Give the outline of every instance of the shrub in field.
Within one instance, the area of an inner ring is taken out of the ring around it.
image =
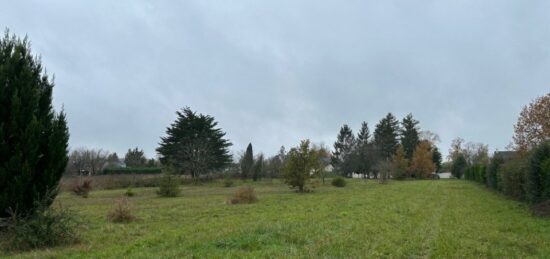
[[[331,184],[336,187],[344,187],[346,186],[346,182],[344,178],[342,177],[337,177],[332,179]]]
[[[92,180],[85,180],[80,183],[77,182],[72,189],[73,193],[84,198],[87,198],[89,194],[89,193],[92,189]]]
[[[114,205],[112,209],[107,216],[108,220],[112,222],[119,223],[123,223],[130,222],[136,219],[136,217],[134,216],[128,200],[127,198],[120,198]]]
[[[128,188],[125,193],[125,196],[130,197],[131,197],[135,196],[135,192],[131,189],[133,188]]]
[[[257,200],[255,189],[252,187],[240,187],[236,192],[233,197],[230,197],[226,199],[226,203],[229,204],[246,204],[255,203]]]
[[[33,214],[25,216],[18,215],[12,212],[11,216],[7,219],[4,232],[2,233],[4,241],[0,242],[5,250],[25,250],[70,244],[78,242],[78,238],[77,229],[81,224],[71,210],[61,207],[49,207],[45,205],[39,205]]]
[[[550,199],[550,141],[546,141],[548,142],[543,143],[538,146],[533,150],[529,160],[529,165],[527,177],[527,190],[526,197],[529,202],[533,203],[537,203],[548,200]]]
[[[548,200],[537,204],[533,206],[533,215],[541,217],[550,217],[550,200]]]
[[[31,52],[30,44],[26,38],[22,39],[12,36],[6,31],[3,37],[0,36],[0,218],[9,216],[8,209],[16,210],[21,215],[30,215],[38,208],[34,206],[48,195],[56,195],[51,191],[56,189],[60,179],[66,167],[68,159],[68,144],[69,134],[64,112],[56,113],[53,108],[52,99],[54,83],[45,72],[38,55]]]
[[[312,190],[308,187],[313,187],[310,180],[312,176],[311,172],[317,170],[320,166],[317,151],[310,147],[310,140],[303,140],[299,146],[291,149],[288,153],[284,167],[283,174],[285,183],[291,186],[291,188],[297,188],[297,192],[306,192]]]
[[[224,187],[232,187],[234,185],[234,181],[232,179],[228,178],[226,179],[225,179],[223,183],[224,185]]]
[[[500,183],[500,187],[503,193],[511,197],[521,200],[525,200],[525,188],[527,169],[527,165],[525,159],[515,159],[507,162],[503,164],[500,168],[499,173]]]
[[[164,197],[174,197],[178,196],[181,190],[180,191],[179,185],[179,181],[178,177],[169,173],[165,173],[161,178],[159,181],[159,189],[157,192],[158,195]]]

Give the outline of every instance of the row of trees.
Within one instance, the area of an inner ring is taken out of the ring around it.
[[[497,152],[490,158],[488,154],[488,147],[482,144],[468,143],[462,148],[464,140],[459,138],[454,140],[449,153],[449,157],[453,162],[453,174],[458,178],[464,176],[465,179],[475,181],[485,185],[489,188],[503,193],[514,198],[532,203],[537,203],[550,200],[550,93],[536,99],[531,103],[524,107],[514,128],[515,132],[512,143],[509,147],[512,151]]]
[[[412,114],[408,114],[400,123],[393,114],[389,113],[376,125],[372,137],[367,122],[363,122],[356,137],[347,124],[342,126],[335,142],[331,163],[335,170],[345,176],[349,176],[353,173],[358,173],[370,178],[371,174],[376,179],[381,167],[387,168],[389,163],[396,178],[415,177],[428,177],[431,173],[441,170],[442,156],[435,144],[438,140],[438,136],[428,131],[421,132],[418,126],[419,122],[415,120]]]
[[[123,159],[119,158],[116,152],[112,153],[102,149],[77,148],[70,153],[66,171],[67,174],[88,175],[94,175],[101,174],[103,170],[113,168],[127,167],[128,168],[159,167],[160,165],[158,161],[153,158],[147,159],[143,150],[141,150],[136,147],[136,148],[128,150]]]

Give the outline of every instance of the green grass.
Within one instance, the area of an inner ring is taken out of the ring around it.
[[[503,258],[550,257],[550,220],[532,217],[527,206],[492,192],[477,184],[458,180],[393,181],[383,185],[372,181],[353,180],[344,188],[335,188],[328,184],[311,193],[296,194],[280,183],[254,183],[260,202],[247,205],[226,205],[223,201],[239,187],[224,188],[221,183],[182,187],[182,196],[175,198],[160,198],[155,195],[156,188],[135,188],[136,196],[131,199],[138,221],[125,224],[109,223],[105,217],[116,200],[123,196],[126,189],[91,192],[90,197],[85,199],[63,192],[56,201],[72,208],[87,222],[81,230],[82,241],[77,245],[10,254],[0,252],[0,256],[11,256],[27,258],[67,257],[154,258],[170,258],[193,257],[203,258],[282,257],[316,258],[361,257],[413,257],[434,258],[449,257],[484,258],[488,257]]]

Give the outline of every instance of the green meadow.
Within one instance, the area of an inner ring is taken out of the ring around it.
[[[458,180],[445,180],[391,181],[385,185],[371,180],[349,180],[346,187],[338,188],[325,184],[311,193],[297,194],[280,182],[239,182],[235,187],[223,187],[222,181],[196,186],[182,186],[181,196],[174,198],[161,198],[156,195],[156,188],[135,188],[136,196],[129,199],[137,220],[129,223],[110,223],[106,216],[117,200],[124,196],[125,189],[92,191],[88,199],[63,192],[57,197],[55,206],[61,205],[75,211],[81,220],[80,242],[75,245],[13,253],[0,252],[0,256],[28,258],[260,258],[363,258],[367,257],[424,258],[458,257],[463,258],[537,258],[550,257],[550,220],[533,217],[527,205],[506,198],[475,183]],[[258,202],[253,204],[226,205],[224,200],[244,184],[256,187]]]

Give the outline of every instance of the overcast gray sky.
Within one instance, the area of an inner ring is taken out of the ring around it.
[[[256,1],[111,1],[50,1],[0,0],[0,26],[20,36],[29,35],[34,53],[40,54],[47,71],[55,74],[54,102],[57,109],[63,106],[68,116],[72,147],[91,147],[107,149],[123,155],[128,148],[138,146],[151,156],[166,128],[175,118],[175,111],[185,106],[215,117],[233,144],[232,151],[239,152],[251,141],[256,149],[272,155],[282,145],[289,147],[306,138],[332,146],[339,128],[346,122],[356,131],[363,120],[373,126],[389,111],[400,119],[411,111],[420,122],[421,128],[440,134],[440,147],[445,155],[452,139],[459,136],[467,140],[489,144],[491,150],[504,148],[511,140],[514,124],[522,107],[533,99],[550,91],[550,1],[463,0],[459,1]]]

